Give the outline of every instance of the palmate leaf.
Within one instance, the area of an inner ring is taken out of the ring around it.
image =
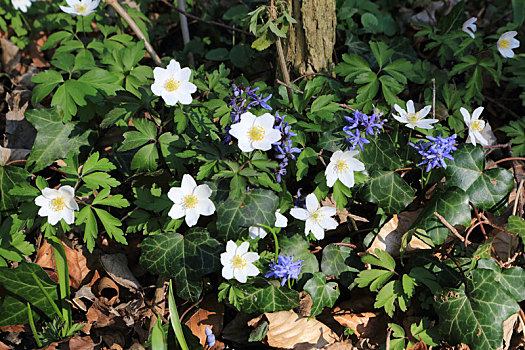
[[[66,124],[62,123],[62,118],[55,107],[50,109],[40,109],[28,110],[25,114],[26,118],[37,130],[37,136],[26,165],[26,168],[33,172],[38,172],[56,160],[65,157],[71,151],[78,153],[83,145],[89,145],[88,141],[89,131],[85,131],[78,127],[76,123],[70,122]]]
[[[380,207],[388,214],[398,213],[403,210],[406,206],[412,202],[415,190],[408,185],[401,177],[400,175],[391,171],[375,171],[371,173],[371,180],[365,184],[359,192],[363,199],[370,202],[375,203]]]
[[[21,168],[13,166],[5,166],[1,165],[0,168],[0,211],[4,211],[14,209],[19,201],[19,197],[18,199],[17,196],[9,195],[9,191],[15,187],[32,187],[27,183],[27,179],[30,175],[27,171]]]
[[[289,310],[298,306],[299,304],[299,293],[296,291],[285,287],[281,287],[278,281],[270,281],[260,277],[256,277],[249,282],[251,283],[239,286],[239,289],[243,291],[244,295],[238,299],[239,304],[238,305],[240,310],[246,313],[252,313],[256,312],[260,313],[281,311],[285,310]]]
[[[37,282],[41,284],[52,300],[58,300],[57,288],[57,284],[49,278],[47,274],[39,265],[31,263],[22,263],[16,268],[12,269],[4,267],[0,267],[0,283],[5,289],[19,298],[30,303],[34,311],[39,310],[44,314],[50,317],[55,313],[54,309],[40,289]],[[11,324],[24,324],[28,322],[28,316],[24,304],[17,299],[11,300],[6,297],[0,307],[0,326]],[[24,305],[22,314],[16,307],[18,303]]]
[[[325,274],[318,272],[313,275],[313,277],[307,281],[303,288],[312,298],[313,303],[311,309],[310,317],[313,317],[321,313],[324,307],[332,307],[335,303],[340,293],[337,283],[333,282],[327,283]]]
[[[220,264],[219,257],[222,247],[218,241],[210,237],[208,232],[204,229],[197,228],[192,230],[184,236],[174,232],[170,232],[159,234],[147,238],[141,243],[142,253],[140,259],[140,263],[147,269],[153,273],[168,277],[174,280],[176,286],[177,294],[182,298],[196,301],[199,297],[202,291],[202,282],[201,277],[214,271],[219,268]]]
[[[239,239],[243,233],[247,236],[249,227],[261,224],[274,227],[275,221],[275,212],[278,206],[278,198],[272,191],[260,189],[257,189],[245,194],[238,198],[230,198],[222,204],[217,206],[217,228],[219,237],[225,241]]]
[[[435,211],[446,219],[452,226],[460,224],[467,226],[470,222],[471,217],[469,203],[469,199],[466,193],[462,190],[458,188],[449,188],[444,192],[435,194],[432,199],[428,202],[416,220],[411,227],[423,229],[428,234],[430,239],[435,246],[443,243],[450,232],[438,219],[434,214]]]
[[[449,161],[446,171],[447,180],[446,185],[450,187],[455,186],[464,190],[467,194],[470,201],[478,208],[489,210],[504,198],[510,191],[514,185],[512,173],[505,169],[499,168],[495,168],[484,170],[485,158],[483,150],[480,146],[476,147],[470,144],[463,144],[453,153],[454,160]]]
[[[466,279],[467,289],[446,289],[434,298],[434,306],[440,320],[439,328],[448,341],[455,343],[465,343],[472,349],[483,350],[495,349],[500,347],[503,339],[503,322],[509,317],[521,309],[513,298],[509,296],[501,284],[497,282],[498,275],[494,270],[479,269],[472,271],[472,279]]]

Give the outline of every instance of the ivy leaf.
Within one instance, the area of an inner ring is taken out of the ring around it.
[[[454,160],[449,161],[446,170],[446,186],[455,186],[464,190],[467,194],[470,200],[477,208],[489,210],[504,198],[510,191],[514,185],[512,173],[505,169],[499,168],[495,168],[484,170],[485,162],[485,158],[483,150],[480,146],[476,147],[470,144],[463,144],[453,153]]]
[[[498,274],[492,270],[478,269],[472,272],[472,279],[466,279],[466,290],[458,289],[444,289],[434,300],[435,309],[440,318],[439,327],[442,333],[451,343],[463,343],[474,349],[495,349],[501,346],[503,338],[503,322],[513,314],[519,312],[520,308],[516,301],[507,293],[501,284],[497,282]]]
[[[415,190],[408,185],[401,177],[400,175],[391,171],[375,171],[371,173],[371,180],[365,184],[359,192],[363,199],[369,202],[375,203],[380,207],[388,214],[400,213],[406,206],[412,202]]]
[[[332,307],[335,303],[340,294],[337,283],[333,282],[326,283],[326,277],[322,272],[318,272],[313,275],[313,277],[307,281],[303,288],[312,298],[313,303],[311,310],[310,317],[313,317],[321,313],[324,307]]]
[[[27,171],[21,168],[13,166],[8,166],[0,165],[0,211],[4,211],[8,210],[15,209],[20,199],[17,196],[9,195],[9,191],[14,188],[22,186],[22,189],[32,188],[27,182],[27,178],[31,175]]]
[[[225,241],[239,239],[243,233],[247,235],[249,227],[261,224],[273,227],[275,223],[275,212],[278,207],[278,198],[272,191],[260,189],[256,189],[238,198],[230,198],[217,207],[217,224],[218,236]]]
[[[403,162],[396,150],[395,144],[389,134],[384,133],[376,137],[370,139],[371,142],[363,147],[363,151],[359,155],[359,159],[365,164],[366,170],[370,173],[375,170],[394,170],[402,167]]]
[[[347,287],[351,285],[360,269],[359,269],[362,265],[352,247],[342,245],[328,244],[323,250],[321,264],[321,271],[328,276],[333,276],[341,281]],[[344,238],[343,243],[349,243],[349,239]]]
[[[308,243],[303,236],[299,233],[295,233],[279,238],[280,255],[285,256],[293,256],[295,261],[299,260],[303,260],[303,265],[301,269],[301,273],[299,276],[299,280],[306,275],[308,276],[319,271],[319,264],[315,255],[310,252]]]
[[[306,147],[300,154],[297,158],[297,162],[296,163],[297,167],[297,171],[296,178],[299,182],[307,173],[308,169],[310,165],[315,165],[317,160],[317,153],[311,147]]]
[[[35,109],[26,111],[25,116],[28,121],[37,129],[37,135],[31,152],[26,165],[26,168],[33,172],[38,172],[56,160],[61,158],[65,158],[69,152],[79,153],[80,147],[89,144],[88,140],[89,132],[77,127],[76,123],[71,122],[64,124],[60,115],[56,108],[50,109]]]
[[[55,314],[54,309],[40,289],[37,283],[41,284],[44,289],[53,301],[58,299],[57,288],[57,284],[49,278],[47,274],[38,264],[30,263],[21,263],[18,267],[13,269],[4,267],[0,267],[0,284],[9,292],[13,294],[17,297],[30,303],[33,310],[38,309],[46,315],[50,316]],[[7,310],[5,301],[0,307],[0,325],[14,324],[12,320],[10,313],[17,310]],[[23,324],[28,322],[27,310],[24,308],[24,313],[14,318],[22,322],[15,322]]]
[[[420,228],[427,232],[431,241],[435,245],[441,245],[449,234],[449,230],[435,217],[434,212],[436,212],[445,218],[452,226],[460,224],[467,226],[470,222],[471,218],[468,195],[462,190],[458,188],[449,188],[444,192],[435,194],[425,207],[411,227],[412,228]]]
[[[256,277],[248,283],[239,287],[244,293],[244,295],[238,299],[238,305],[240,310],[246,313],[252,313],[256,312],[261,313],[289,310],[298,306],[299,304],[299,293],[296,291],[283,286],[281,288],[278,281],[269,281],[261,277]]]
[[[202,284],[201,277],[215,271],[220,267],[219,254],[223,249],[221,244],[216,240],[210,237],[209,233],[203,229],[193,229],[184,236],[174,232],[170,232],[159,234],[146,238],[141,244],[142,252],[140,258],[140,263],[151,272],[157,274],[165,276],[174,280],[176,286],[177,294],[182,298],[197,301],[202,291]]]
[[[498,274],[498,278],[495,280],[500,283],[510,296],[518,302],[525,300],[525,270],[520,267],[514,267],[501,271],[501,267],[497,263],[497,262],[489,258],[485,259],[480,259],[478,263],[478,269],[489,269],[496,272]]]
[[[525,219],[513,215],[509,217],[508,221],[507,230],[514,233],[518,234],[525,243]]]

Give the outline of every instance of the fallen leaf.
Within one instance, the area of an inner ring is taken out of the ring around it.
[[[69,340],[69,345],[68,349],[71,350],[85,350],[94,349],[95,345],[90,337],[86,336],[82,337],[78,336],[75,336]]]
[[[12,348],[8,346],[1,341],[0,342],[0,350],[9,350]]]
[[[426,350],[428,349],[427,344],[422,341],[420,341],[418,342],[412,346],[406,349],[409,350]]]
[[[2,49],[2,53],[0,56],[0,62],[2,63],[3,71],[9,74],[13,73],[16,68],[20,62],[21,56],[19,48],[11,41],[4,38],[0,38],[0,46]]]
[[[121,253],[117,254],[107,254],[101,256],[101,261],[103,266],[105,270],[112,278],[116,282],[122,286],[134,290],[138,290],[143,289],[139,282],[132,273],[129,268],[127,259],[125,255]]]
[[[301,293],[300,291],[300,303],[298,307],[297,306],[297,311],[300,316],[309,316],[311,313],[311,309],[313,305],[313,300],[311,296],[306,291],[302,291]]]
[[[345,342],[337,342],[326,346],[321,349],[338,350],[352,350],[356,349],[357,350],[358,348],[353,346],[351,342],[347,341],[343,341]]]
[[[338,340],[338,336],[332,330],[322,323],[313,318],[309,319],[299,315],[292,311],[279,311],[281,312],[266,313],[249,321],[248,326],[256,327],[266,319],[269,323],[269,328],[263,342],[272,347],[286,349],[293,349],[299,345],[314,345],[317,349],[332,343]]]
[[[336,214],[339,218],[341,224],[348,221],[348,218],[351,218],[356,221],[365,222],[369,222],[367,219],[353,214],[349,213],[347,209],[345,208],[341,212],[341,210],[337,208],[335,199],[334,198],[332,193],[331,195],[320,201],[323,206],[327,206],[336,208]]]
[[[503,337],[502,346],[497,349],[500,350],[508,350],[511,344],[512,335],[513,337],[515,327],[518,325],[518,321],[519,313],[515,313],[517,314],[512,315],[507,319],[503,322]]]
[[[82,299],[85,299],[92,302],[95,300],[95,295],[92,293],[91,286],[86,284],[87,285],[83,285],[80,289],[76,291],[73,298],[72,297],[72,302],[83,311],[87,311],[87,308],[85,304]]]
[[[106,298],[108,305],[114,305],[118,299],[119,295],[119,288],[117,284],[111,279],[107,277],[103,277],[103,278],[99,280],[97,286],[96,290],[98,295],[96,296]]]
[[[199,308],[193,313],[185,323],[189,327],[193,334],[199,338],[201,345],[205,346],[206,342],[205,328],[208,326],[216,337],[222,332],[224,313],[224,305],[217,302],[217,296],[209,294],[205,297],[203,301],[199,304]]]
[[[394,256],[399,256],[399,249],[400,251],[402,237],[408,230],[419,215],[422,209],[410,212],[401,212],[400,214],[396,214],[382,227],[365,253],[372,253],[376,248],[385,251]],[[431,247],[418,238],[414,236],[405,249],[407,252],[422,249],[430,249]]]
[[[352,329],[359,338],[369,338],[372,343],[381,344],[386,340],[385,335],[387,331],[387,321],[385,315],[382,313],[374,312],[352,313],[351,311],[335,307],[333,316],[335,320],[345,327]]]

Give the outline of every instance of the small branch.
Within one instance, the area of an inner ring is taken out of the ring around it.
[[[501,144],[493,145],[483,146],[483,148],[488,149],[505,148],[506,148],[511,144],[509,143],[504,143],[506,144]]]
[[[486,170],[498,164],[503,162],[517,160],[521,160],[525,161],[525,157],[509,157],[497,161],[491,164],[484,169]]]
[[[469,245],[471,243],[462,236],[459,233],[445,218],[438,213],[436,212],[434,212],[434,214],[442,224],[446,226],[460,241],[465,243],[465,245]]]
[[[276,43],[279,64],[285,83],[289,86],[291,85],[289,73],[287,67],[286,61],[284,55],[281,38],[277,36]],[[275,20],[277,16],[276,9],[274,2],[274,0],[271,0],[270,7],[271,21]],[[290,102],[292,102],[292,93],[290,88],[288,86],[287,91],[288,97]]]
[[[435,110],[436,104],[435,106],[436,96],[436,91],[435,78],[432,78],[433,90],[432,110],[433,114],[433,119],[435,119]]]
[[[182,13],[179,13],[180,17],[181,28],[182,32],[184,45],[188,44],[190,40],[190,36],[189,31],[187,19],[186,15]],[[193,54],[190,51],[188,54],[188,59],[191,66],[195,66]],[[185,11],[185,0],[178,0],[178,3],[179,7]]]
[[[163,65],[159,57],[145,36],[135,22],[129,15],[126,11],[119,3],[117,0],[102,0],[107,4],[111,6],[126,22],[137,36],[140,39],[144,41],[145,47],[148,52],[152,58],[156,65],[162,67]]]
[[[27,162],[27,160],[25,159],[22,159],[18,160],[13,160],[5,164],[5,166],[8,166],[15,163],[20,162]]]
[[[340,243],[334,243],[334,245],[341,246],[345,246],[350,247],[356,249],[357,249],[357,246],[353,244],[342,242],[338,242]]]
[[[474,205],[475,204],[470,203],[470,204],[474,211],[476,215],[478,222],[480,222],[482,221],[479,213],[477,209]],[[485,238],[486,239],[488,237],[483,225],[484,224],[480,224],[480,227]]]
[[[180,13],[187,17],[203,23],[220,27],[224,28],[228,30],[238,32],[244,34],[248,36],[254,37],[256,36],[251,33],[246,31],[238,28],[232,27],[223,23],[203,19],[187,12],[177,7],[170,3],[166,0],[159,0],[163,3],[173,9],[174,9]]]

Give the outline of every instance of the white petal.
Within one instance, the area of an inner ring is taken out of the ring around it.
[[[256,118],[253,125],[262,127],[267,133],[270,129],[273,130],[277,131],[277,130],[272,128],[274,127],[275,119],[270,113],[266,113]]]
[[[513,38],[509,40],[510,42],[510,47],[511,49],[516,48],[518,48],[520,46],[520,42],[516,39],[513,39]]]
[[[174,187],[169,190],[167,195],[170,200],[175,203],[177,203],[179,204],[183,202],[184,197],[184,193],[180,187]]]
[[[332,230],[337,228],[338,224],[336,220],[332,218],[328,217],[324,217],[320,224],[320,226],[323,228],[327,230]]]
[[[60,5],[60,9],[64,12],[68,14],[75,15],[79,15],[79,14],[75,9],[68,7],[67,7]]]
[[[414,104],[412,100],[410,100],[406,103],[407,111],[407,112],[413,114],[415,113],[415,109]]]
[[[180,70],[181,70],[180,65],[176,60],[172,59],[171,60],[168,66],[167,67],[167,72],[171,73],[169,74],[172,75],[173,75]]]
[[[231,257],[232,259],[235,254],[238,246],[237,245],[234,241],[230,240],[227,243],[226,248],[226,252],[230,254],[231,255],[230,259]]]
[[[65,198],[65,203],[67,208],[69,209],[78,211],[79,209],[78,205],[75,199],[73,198]]]
[[[260,272],[258,268],[254,265],[250,263],[248,263],[245,268],[246,274],[248,276],[257,276]]]
[[[246,283],[247,279],[247,275],[245,270],[243,269],[241,269],[235,268],[233,272],[234,274],[235,279],[241,283]]]
[[[46,206],[43,206],[39,209],[38,214],[39,216],[44,217],[48,216],[50,213],[51,212],[48,206],[49,205],[44,205]]]
[[[222,274],[223,278],[227,279],[228,280],[233,278],[234,272],[234,268],[231,266],[224,266],[222,270]]]
[[[484,109],[485,108],[480,106],[473,111],[472,116],[471,122],[474,121],[478,120],[480,116]]]
[[[308,211],[306,209],[300,208],[293,208],[290,210],[290,214],[295,218],[299,220],[305,221],[308,219],[309,215]]]
[[[424,120],[420,120],[416,123],[416,127],[418,127],[422,129],[432,129],[433,127],[431,124],[437,123],[439,121],[436,119],[422,119]]]
[[[249,229],[249,236],[251,239],[255,239],[259,237],[262,239],[267,234],[262,227],[256,226],[250,226]]]
[[[186,212],[185,220],[186,224],[190,227],[195,226],[198,220],[200,215],[198,211],[195,209],[187,209]]]
[[[202,184],[195,187],[193,194],[197,196],[199,199],[200,200],[202,198],[208,198],[212,195],[212,191],[210,187],[206,184]]]
[[[184,174],[181,183],[181,188],[183,192],[185,195],[192,194],[194,190],[197,186],[197,184],[191,175],[187,174]]]
[[[178,99],[181,104],[184,105],[188,105],[192,103],[193,99],[191,95],[191,94],[180,91],[178,95]]]
[[[396,103],[394,106],[394,109],[398,112],[400,117],[403,118],[404,116],[406,120],[406,116],[407,112],[398,105]]]
[[[210,199],[206,198],[202,199],[199,199],[196,208],[201,215],[208,216],[212,215],[215,211],[216,209],[214,204]]]
[[[466,141],[466,142],[470,142],[472,145],[476,146],[476,139],[472,130],[470,128],[469,130],[469,135]]]
[[[49,211],[48,214],[48,223],[52,225],[56,225],[62,218],[62,214],[61,212]]]
[[[431,105],[428,105],[424,107],[424,108],[419,111],[419,116],[421,119],[427,116],[430,111],[432,107]]]
[[[335,152],[334,152],[331,157],[330,160],[330,164],[333,163],[335,164],[341,157],[343,155],[343,151],[339,150]]]
[[[168,214],[168,216],[172,218],[173,219],[178,219],[183,217],[186,215],[186,211],[185,207],[180,204],[181,203],[177,203],[173,205]]]
[[[470,113],[465,108],[461,107],[460,109],[460,113],[462,114],[464,121],[467,126],[470,126],[471,118]]]
[[[339,174],[339,179],[346,187],[350,188],[354,186],[354,178],[353,171],[349,170]]]
[[[255,252],[248,252],[241,256],[245,259],[246,259],[247,263],[250,264],[260,259],[259,254]]]
[[[335,215],[336,213],[336,208],[334,207],[324,206],[319,209],[319,211],[323,217],[330,217]]]
[[[321,240],[324,239],[325,235],[325,231],[322,227],[317,224],[313,224],[315,225],[312,225],[311,230],[314,236],[317,240]]]
[[[171,106],[175,105],[178,101],[179,103],[179,97],[180,97],[177,91],[171,92],[166,91],[168,90],[162,89],[160,96],[162,97],[166,105]]]
[[[365,170],[365,166],[364,163],[354,158],[352,158],[348,160],[348,161],[350,168],[351,169],[355,171],[361,171]]]
[[[276,129],[272,129],[274,128],[266,130],[265,139],[266,139],[272,144],[280,140],[282,136],[280,132]]]
[[[333,187],[338,178],[337,173],[335,170],[335,164],[331,163],[330,163],[325,171],[325,175],[328,187]]]
[[[394,114],[391,115],[399,122],[402,123],[409,123],[408,119],[404,116],[398,116]]]
[[[250,129],[253,125],[256,119],[256,116],[250,112],[244,112],[240,117],[240,123],[238,124],[245,124],[245,126],[246,130]]]
[[[62,210],[62,215],[65,222],[69,225],[73,224],[74,222],[75,217],[74,215],[74,211],[67,208],[66,208]]]
[[[49,199],[45,198],[43,195],[39,195],[39,196],[35,198],[35,203],[37,206],[44,207],[48,207],[49,205]]]
[[[488,141],[482,136],[480,132],[476,131],[473,131],[474,138],[478,140],[481,145],[488,145]]]
[[[74,188],[68,185],[60,187],[58,191],[61,196],[64,197],[74,198],[75,194],[74,193]]]
[[[306,200],[306,207],[309,212],[313,212],[317,210],[319,206],[319,203],[315,194],[311,193],[312,194],[307,195]]]
[[[179,89],[184,92],[190,94],[194,93],[198,90],[197,89],[196,85],[190,82],[183,82],[182,84],[181,82],[181,86]]]
[[[272,142],[266,137],[259,141],[252,141],[251,143],[251,147],[253,147],[253,149],[259,149],[257,150],[267,151],[271,149],[272,147]],[[278,140],[274,141],[275,142]]]
[[[240,140],[244,136],[248,133],[249,128],[246,127],[246,124],[243,124],[239,122],[231,126],[229,133],[234,137]]]
[[[42,195],[48,199],[53,199],[59,196],[59,192],[57,190],[49,188],[44,188],[42,191]]]
[[[245,241],[238,246],[236,251],[236,255],[240,255],[241,256],[248,252],[249,246],[249,242]]]
[[[187,67],[180,69],[179,71],[174,74],[174,79],[178,80],[182,82],[188,82],[191,76],[191,69]]]
[[[255,149],[252,144],[249,140],[248,138],[244,139],[239,139],[238,141],[238,145],[239,149],[243,152],[247,152],[247,153],[252,151],[255,150]]]
[[[154,95],[159,96],[161,96],[164,90],[164,89],[163,85],[159,82],[155,81],[151,86],[151,89]]]
[[[288,219],[277,210],[275,214],[276,218],[275,226],[277,227],[281,227],[282,228],[287,227]]]

